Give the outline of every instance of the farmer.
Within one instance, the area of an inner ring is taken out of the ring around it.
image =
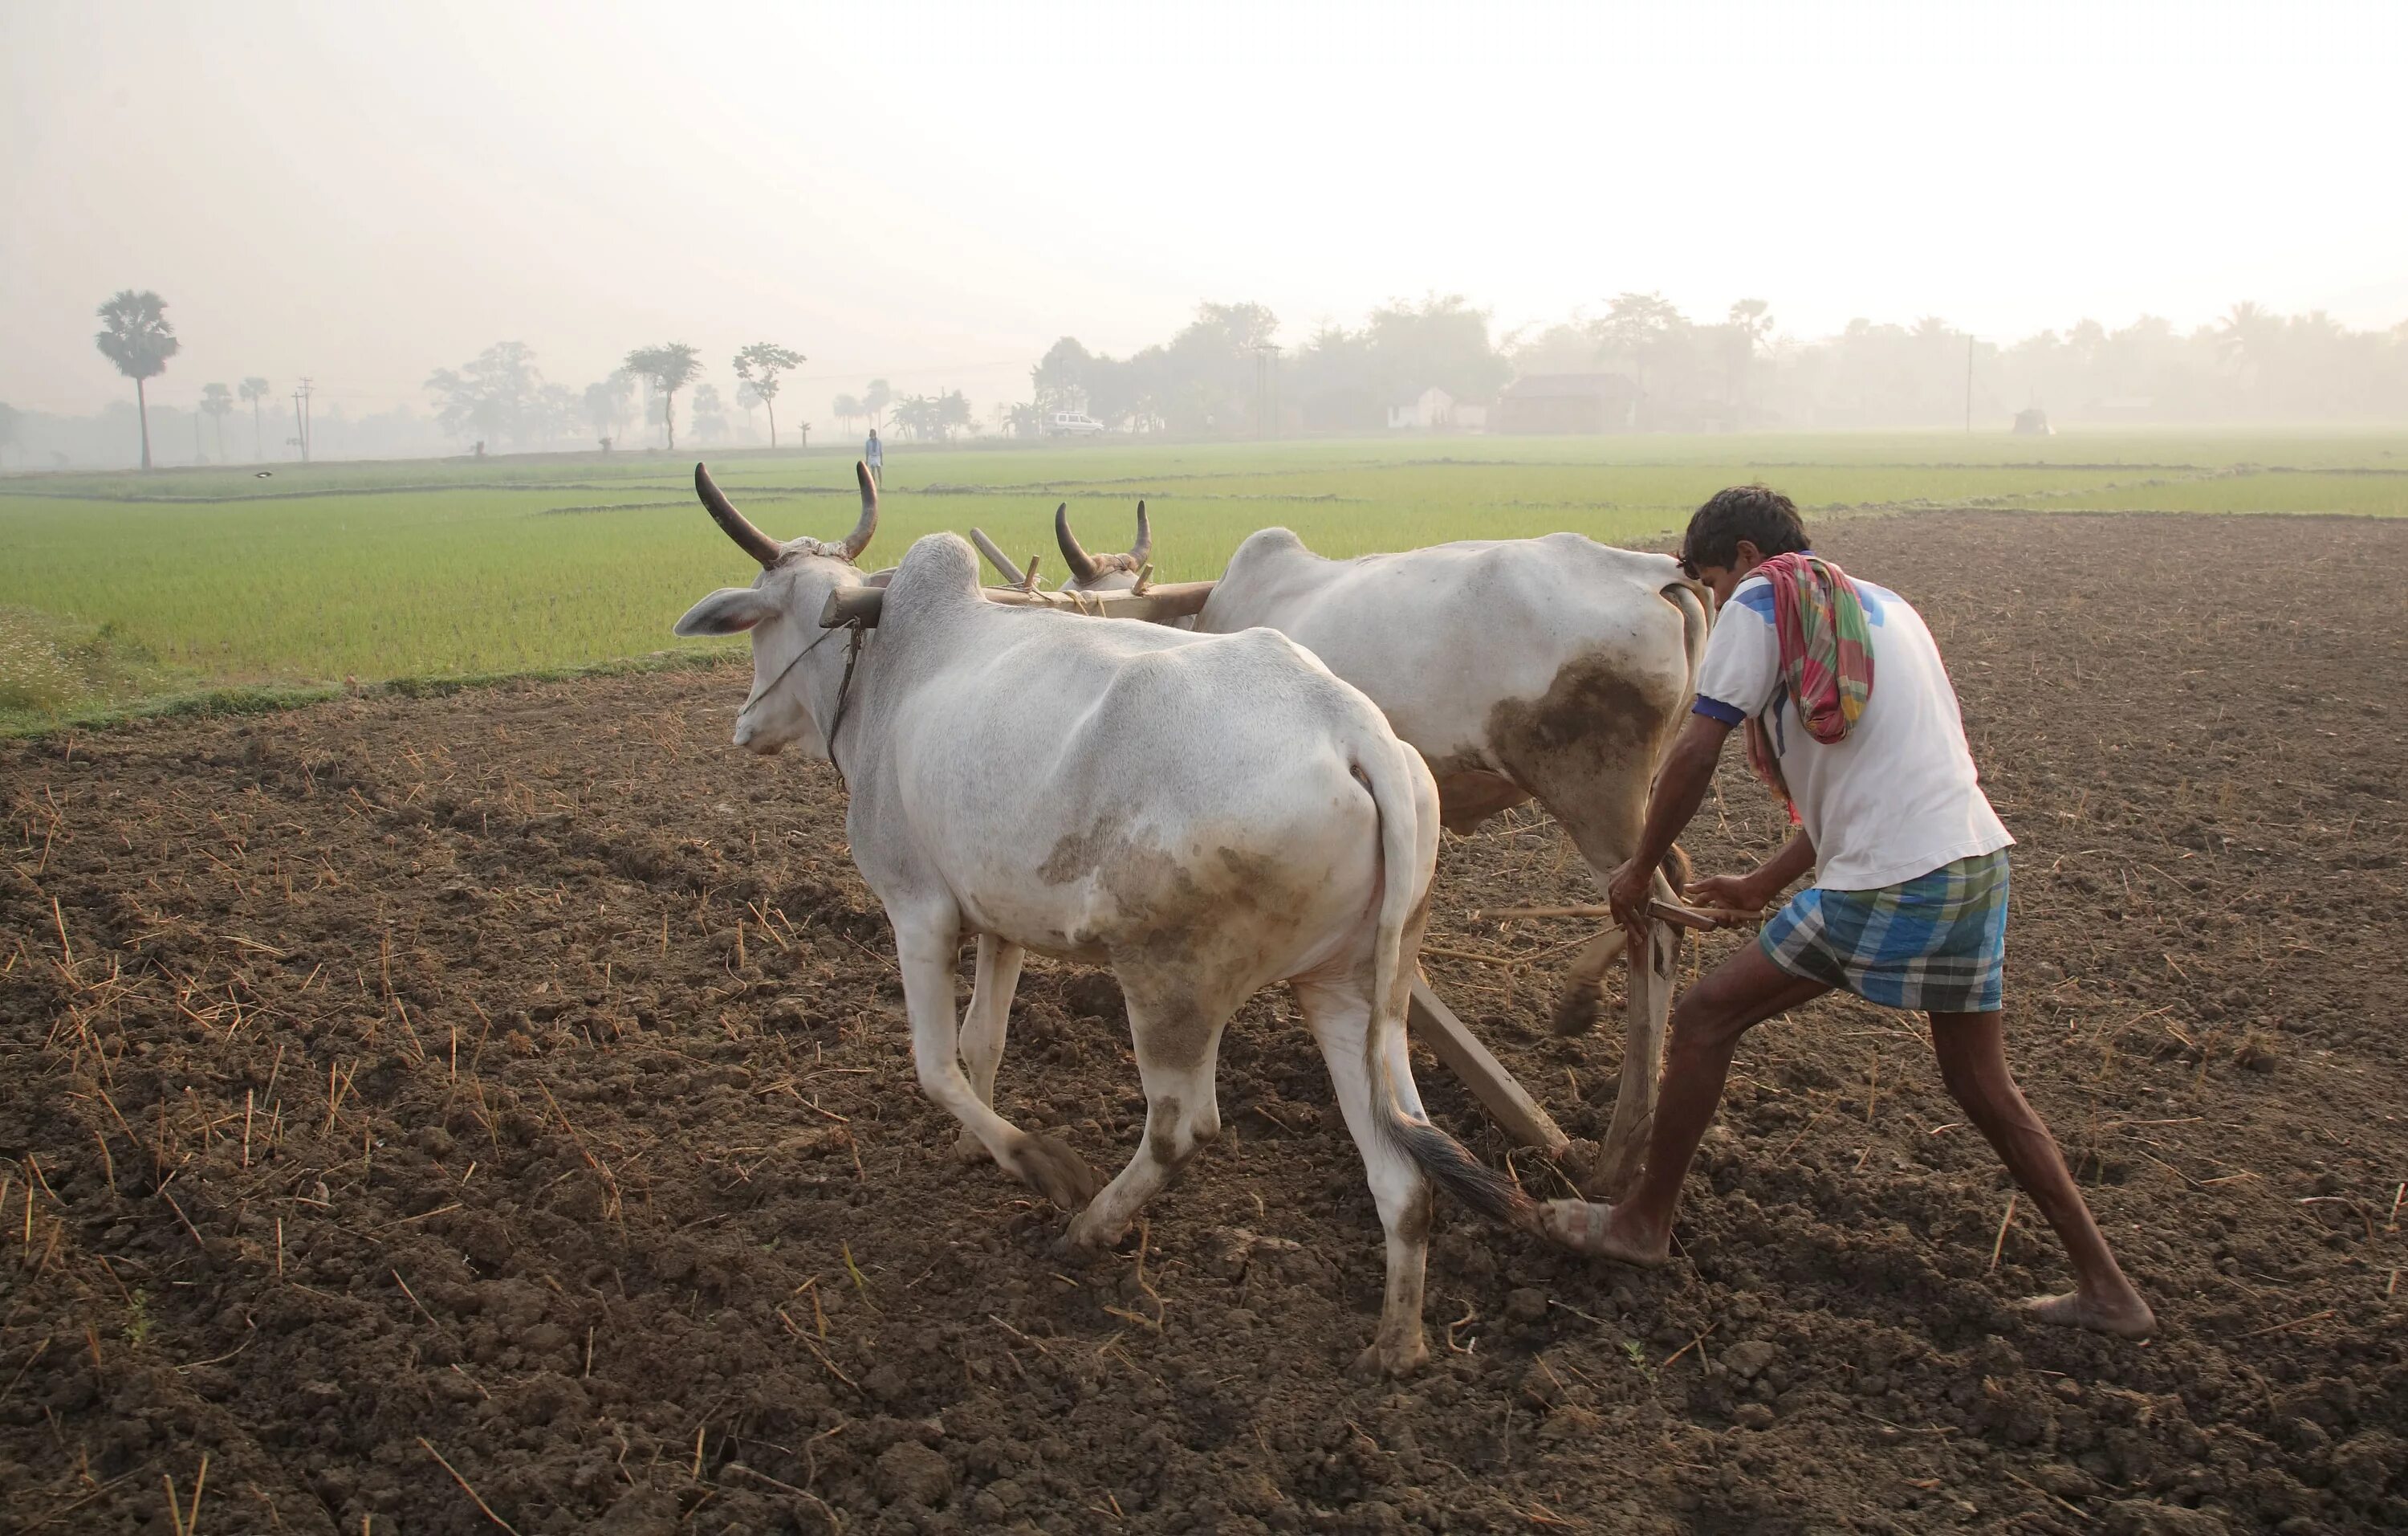
[[[1656,779],[1638,852],[1608,879],[1613,916],[1642,946],[1652,874],[1702,803],[1729,730],[1742,729],[1750,765],[1789,806],[1794,830],[1784,846],[1753,873],[1698,881],[1687,894],[1705,904],[1751,911],[1764,908],[1810,868],[1816,876],[1745,945],[1683,995],[1673,1013],[1645,1172],[1619,1205],[1557,1200],[1546,1208],[1546,1229],[1573,1250],[1650,1267],[1664,1263],[1684,1177],[1720,1099],[1737,1041],[1750,1027],[1839,986],[1883,1006],[1925,1012],[1944,1084],[2064,1243],[2075,1272],[2074,1291],[2023,1303],[2038,1318],[2139,1338],[2154,1328],[2152,1312],[2118,1267],[2042,1120],[2021,1095],[2003,1055],[2000,1002],[2012,839],[1980,790],[1952,687],[1928,627],[1906,601],[1813,555],[1794,503],[1762,485],[1721,491],[1692,516],[1680,556],[1684,573],[1710,585],[1723,606],[1699,667],[1697,702]]]
[[[869,432],[865,445],[864,459],[872,475],[873,481],[882,487],[883,481],[882,446],[877,430],[873,427]]]

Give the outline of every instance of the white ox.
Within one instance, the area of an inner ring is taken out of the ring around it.
[[[1671,557],[1607,547],[1568,531],[1532,539],[1468,541],[1338,561],[1315,555],[1286,527],[1252,534],[1237,550],[1194,624],[1197,633],[1230,633],[1260,626],[1285,634],[1377,704],[1398,737],[1419,751],[1437,779],[1444,825],[1462,833],[1503,809],[1535,798],[1564,829],[1600,878],[1636,849],[1656,766],[1691,696],[1710,617]],[[1622,1077],[1612,1126],[1585,1192],[1619,1195],[1640,1170],[1654,1106],[1681,930],[1656,923],[1646,957],[1632,956]],[[1056,538],[1071,574],[1065,589],[1099,592],[1132,587],[1152,543],[1140,503],[1138,545],[1125,554],[1089,555],[1057,509]],[[1559,1033],[1579,1033],[1595,1024],[1600,978],[1621,938],[1608,931],[1577,955],[1555,1019]],[[1685,880],[1685,859],[1675,855],[1674,883]]]
[[[876,487],[861,469],[861,524],[843,542],[774,541],[749,524],[697,467],[696,489],[719,524],[765,567],[751,587],[715,591],[677,623],[679,635],[752,633],[756,682],[736,722],[736,744],[764,754],[793,744],[835,762],[850,786],[847,829],[853,859],[894,926],[919,1082],[999,1165],[1076,1215],[1065,1241],[1088,1252],[1120,1242],[1140,1208],[1219,1127],[1213,1069],[1225,1022],[1264,984],[1287,980],[1325,1056],[1386,1232],[1387,1282],[1379,1332],[1356,1367],[1402,1374],[1426,1358],[1420,1318],[1432,1177],[1489,1215],[1528,1227],[1531,1202],[1428,1122],[1412,1078],[1403,1027],[1438,840],[1438,794],[1429,773],[1367,699],[1292,641],[1265,628],[1220,638],[993,604],[980,595],[976,554],[952,534],[919,539],[887,580],[879,623],[849,661],[864,632],[819,627],[830,594],[872,583],[853,563],[875,528]],[[1113,967],[1125,992],[1147,1109],[1143,1138],[1127,1166],[1105,1188],[1067,1144],[1017,1128],[992,1108],[995,1073],[1024,949]],[[979,934],[977,979],[956,1047],[954,969],[963,933]]]

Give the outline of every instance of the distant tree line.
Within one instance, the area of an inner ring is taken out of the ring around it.
[[[1592,314],[1494,336],[1489,315],[1452,294],[1375,308],[1357,329],[1326,324],[1298,344],[1278,344],[1279,318],[1262,304],[1205,302],[1168,340],[1112,358],[1065,336],[1031,369],[1031,399],[999,405],[985,430],[1034,438],[1055,411],[1081,411],[1122,431],[1226,437],[1384,431],[1392,410],[1436,388],[1464,405],[1492,405],[1517,381],[1569,374],[1610,377],[1627,404],[1613,424],[1635,430],[1691,431],[1779,427],[1996,426],[2031,407],[2062,423],[2374,423],[2408,420],[2408,322],[2381,332],[2350,329],[2321,310],[2286,316],[2246,301],[2188,332],[2149,315],[2113,332],[2094,320],[2010,341],[1971,336],[1938,316],[1901,324],[1857,319],[1822,338],[1781,335],[1764,300],[1741,299],[1718,320],[1696,321],[1656,293],[1623,292]],[[402,456],[479,446],[514,452],[631,445],[636,428],[656,426],[662,447],[677,447],[680,395],[688,393],[688,437],[705,445],[756,440],[752,413],[766,413],[770,445],[779,443],[781,389],[805,355],[773,341],[750,343],[732,357],[733,402],[704,376],[699,350],[676,341],[631,350],[619,368],[580,389],[546,380],[529,344],[507,340],[426,380],[432,419],[400,409],[351,418],[338,401],[295,401],[293,422],[265,377],[203,384],[195,407],[151,406],[147,392],[182,345],[157,292],[124,289],[100,306],[96,347],[135,386],[134,400],[82,418],[0,407],[0,467],[154,461],[151,428],[196,416],[192,462],[231,461],[226,418],[249,405],[252,461],[308,439],[333,456]],[[900,395],[879,378],[829,404],[848,434],[865,423],[893,436],[938,442],[982,427],[960,390]],[[179,425],[165,450],[181,462]],[[802,441],[810,423],[786,423]]]
[[[1628,381],[1630,430],[1697,431],[1776,427],[1951,425],[1966,419],[1990,428],[2029,407],[2067,423],[2377,422],[2408,418],[2408,322],[2386,331],[2353,331],[2321,311],[2288,317],[2243,302],[2217,322],[2185,333],[2154,316],[2112,332],[2093,320],[2006,343],[1971,336],[1938,316],[1902,324],[1854,320],[1835,335],[1808,340],[1781,335],[1764,300],[1741,299],[1717,321],[1695,321],[1657,294],[1624,292],[1591,315],[1492,337],[1488,316],[1455,294],[1375,309],[1360,329],[1326,326],[1292,350],[1273,346],[1277,317],[1261,305],[1206,303],[1170,341],[1113,359],[1064,337],[1032,369],[1032,400],[1025,410],[1006,409],[1002,426],[1034,435],[1048,413],[1073,409],[1128,431],[1251,437],[1270,428],[1320,434],[1384,430],[1389,411],[1434,386],[1462,403],[1491,404],[1518,378],[1605,373]]]
[[[661,426],[663,447],[673,451],[677,444],[677,395],[692,385],[690,436],[707,444],[731,441],[736,436],[728,403],[714,383],[699,382],[705,370],[698,348],[674,341],[632,349],[614,372],[579,391],[545,380],[527,343],[499,342],[459,368],[437,369],[424,385],[436,406],[436,423],[449,438],[517,451],[621,445],[631,423],[638,420]],[[737,380],[736,407],[746,411],[767,409],[771,446],[776,444],[775,402],[785,374],[805,361],[803,354],[769,341],[741,348],[730,364]]]
[[[657,423],[664,447],[676,447],[676,395],[699,380],[704,370],[697,350],[681,342],[637,348],[613,373],[580,390],[546,380],[531,345],[516,340],[498,342],[460,366],[437,369],[424,382],[434,415],[420,419],[405,408],[353,420],[333,400],[312,411],[306,389],[295,397],[294,437],[278,432],[277,446],[292,450],[322,437],[334,456],[408,456],[474,446],[479,452],[616,446],[633,422]],[[225,423],[240,402],[251,408],[251,460],[268,458],[271,383],[263,377],[204,384],[192,410],[150,405],[147,389],[182,345],[157,293],[125,289],[100,306],[96,347],[136,387],[133,406],[111,406],[93,417],[59,416],[0,406],[0,467],[70,467],[77,464],[122,463],[129,447],[146,470],[153,465],[153,418],[176,421],[191,414],[208,423],[216,463],[233,462]],[[737,382],[733,408],[746,413],[748,440],[752,411],[767,410],[771,446],[778,442],[777,401],[786,374],[807,360],[799,352],[767,341],[746,345],[730,361]],[[738,438],[728,401],[712,383],[699,383],[691,395],[692,436],[706,443],[730,442]],[[942,409],[948,426],[968,424],[968,403],[956,399]],[[202,436],[195,431],[191,463],[211,462]],[[807,435],[810,423],[789,423]]]
[[[1493,338],[1488,315],[1454,294],[1376,308],[1358,329],[1326,324],[1292,350],[1273,344],[1278,318],[1263,305],[1203,303],[1192,322],[1167,342],[1118,359],[1092,352],[1073,337],[1057,341],[1032,371],[1033,409],[1025,420],[1033,433],[1054,410],[1080,410],[1115,428],[1197,435],[1261,435],[1268,431],[1323,433],[1384,430],[1390,410],[1434,388],[1468,404],[1492,401],[1521,372],[1592,372],[1617,367],[1681,387],[1689,352],[1719,352],[1732,344],[1720,333],[1689,326],[1670,305],[1652,295],[1625,295],[1600,322],[1569,322],[1535,335]],[[1731,333],[1748,346],[1761,334],[1763,306],[1736,307]]]
[[[1492,397],[1513,375],[1511,363],[1491,341],[1487,317],[1457,294],[1377,309],[1357,331],[1326,325],[1293,352],[1274,344],[1278,317],[1260,304],[1200,304],[1192,322],[1167,342],[1118,359],[1090,352],[1073,337],[1056,341],[1032,371],[1031,409],[1008,414],[1006,425],[1034,435],[1054,411],[1081,410],[1111,426],[1191,435],[1257,435],[1271,429],[1331,433],[1384,428],[1387,408],[1434,386],[1468,401]]]

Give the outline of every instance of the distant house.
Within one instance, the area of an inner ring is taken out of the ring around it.
[[[1453,427],[1457,408],[1453,397],[1442,389],[1432,386],[1405,401],[1392,404],[1387,409],[1387,424],[1390,430],[1443,431]]]
[[[2053,430],[2043,410],[2037,408],[2031,408],[2017,412],[2014,418],[2013,434],[2020,436],[2054,436]]]
[[[1516,380],[1501,393],[1496,415],[1495,429],[1507,434],[1592,434],[1633,430],[1641,393],[1636,382],[1624,375],[1608,373],[1529,375]]]

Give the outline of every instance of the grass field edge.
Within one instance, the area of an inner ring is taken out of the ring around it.
[[[305,708],[340,698],[436,698],[474,690],[688,670],[706,670],[731,663],[742,654],[735,651],[662,652],[567,667],[490,673],[406,676],[356,684],[257,684],[222,686],[50,714],[19,711],[0,712],[0,739],[36,740],[72,731],[102,732],[158,720],[242,716]]]

